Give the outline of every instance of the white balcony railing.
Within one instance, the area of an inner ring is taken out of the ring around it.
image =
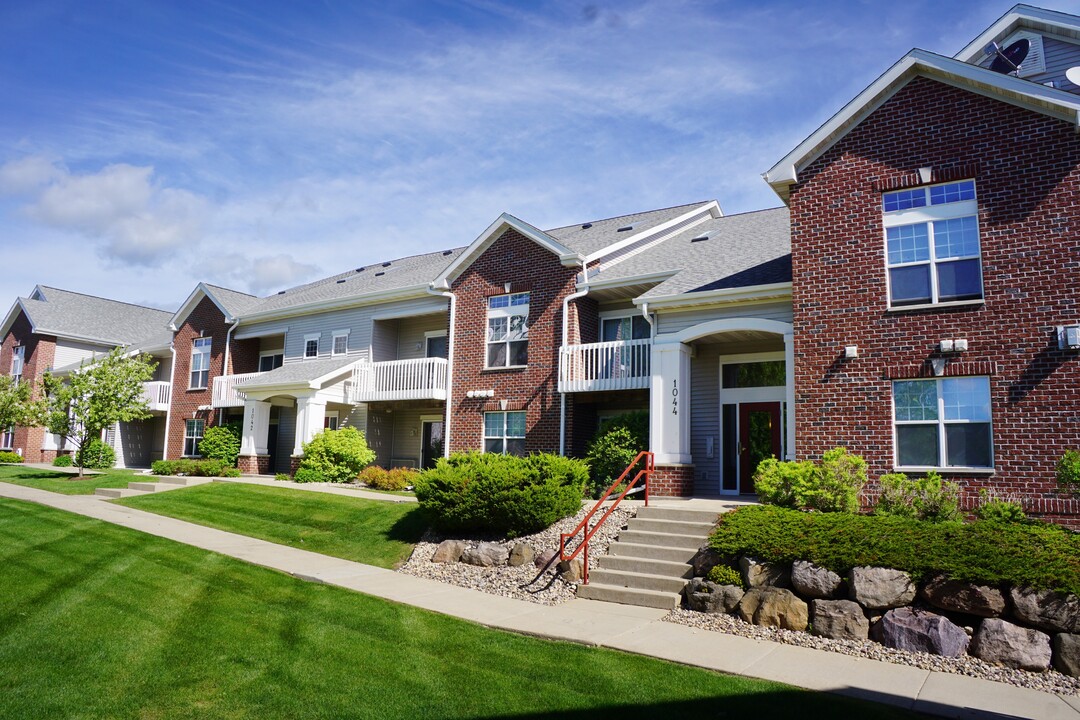
[[[167,412],[169,406],[171,395],[171,383],[167,381],[153,381],[144,383],[144,394],[147,400],[148,408],[151,412]]]
[[[650,339],[615,341],[560,347],[559,383],[558,388],[560,392],[573,392],[641,389],[648,388],[650,381],[650,361],[652,342]]]
[[[379,401],[434,399],[445,400],[447,395],[447,360],[442,358],[424,358],[418,359],[359,363],[354,367],[352,381],[352,403]]]
[[[245,398],[243,394],[239,392],[237,388],[244,383],[265,373],[256,372],[221,376],[214,378],[212,397],[213,408],[244,407]]]

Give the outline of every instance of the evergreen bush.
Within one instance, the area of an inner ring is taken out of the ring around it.
[[[368,447],[363,433],[351,426],[337,430],[325,430],[317,434],[308,442],[303,444],[303,457],[294,479],[298,482],[326,481],[333,482],[349,482],[357,478],[362,469],[374,461],[376,454]],[[308,479],[319,475],[320,480]],[[301,470],[305,471],[301,480]]]
[[[732,567],[724,564],[719,564],[711,568],[707,574],[706,579],[711,582],[721,585],[733,585],[741,588],[745,587],[744,580],[740,572]]]
[[[1073,450],[1067,450],[1059,460],[1056,466],[1056,476],[1059,488],[1064,492],[1071,493],[1080,493],[1080,452]]]
[[[241,427],[239,423],[230,423],[212,427],[206,429],[203,437],[198,446],[199,452],[206,459],[218,460],[230,466],[236,466],[241,444]]]
[[[644,411],[634,411],[606,419],[600,423],[598,432],[588,446],[586,457],[590,470],[590,495],[598,499],[607,489],[625,470],[640,452],[648,449],[648,413]]]

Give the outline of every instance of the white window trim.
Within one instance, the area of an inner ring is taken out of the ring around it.
[[[926,194],[927,202],[926,206],[892,211],[884,211],[883,201],[878,201],[882,212],[882,239],[884,252],[887,310],[897,312],[985,303],[985,291],[982,255],[983,238],[978,209],[978,186],[975,184],[975,199],[934,205],[930,204],[930,188],[970,181],[976,183],[973,177],[909,189],[920,189]],[[935,256],[935,240],[933,229],[934,221],[974,216],[978,231],[979,251],[976,255],[944,259],[942,263],[976,259],[979,269],[979,286],[980,298],[942,301],[937,299],[939,294],[937,271],[939,262]],[[927,261],[890,264],[888,254],[888,228],[927,223],[929,239],[929,257]],[[891,270],[895,268],[923,266],[929,266],[931,299],[929,303],[893,305],[891,285]],[[881,194],[882,198],[887,194],[899,191],[886,191]]]
[[[25,345],[15,345],[12,350],[12,358],[11,375],[16,385],[20,382],[25,370]],[[15,372],[16,368],[16,361],[18,361],[18,373]]]
[[[448,335],[447,330],[443,329],[442,330],[426,331],[424,333],[425,340],[426,339],[437,337],[444,337]]]
[[[348,354],[349,350],[348,345],[348,341],[350,333],[350,330],[346,329],[347,330],[337,330],[333,331],[332,335],[331,356],[343,356]],[[337,340],[342,337],[345,337],[345,348],[344,352],[337,352]]]
[[[317,359],[321,350],[321,333],[314,333],[304,335],[304,341],[303,352],[301,356],[304,360],[311,359]],[[307,351],[308,343],[313,341],[316,343],[316,351],[315,355],[308,355]]]
[[[499,439],[503,441],[503,450],[502,455],[506,455],[507,439],[526,439],[527,435],[527,415],[525,410],[495,410],[482,413],[481,419],[482,429],[481,427],[482,444],[480,450],[482,453],[486,453],[486,447],[488,439]],[[520,413],[526,416],[526,434],[519,436],[516,435],[512,436],[507,435],[507,429],[508,425],[506,416],[512,413]],[[486,416],[490,414],[500,414],[504,415],[502,427],[502,435],[494,436],[489,436],[486,432],[487,429]]]
[[[976,474],[992,474],[996,471],[993,414],[992,387],[990,387],[990,419],[987,421],[945,420],[944,401],[940,388],[942,381],[967,377],[985,377],[989,386],[991,379],[987,376],[950,376],[938,378],[909,378],[890,380],[890,415],[892,427],[893,453],[893,469],[898,472],[926,472]],[[896,427],[906,425],[928,425],[932,422],[936,423],[938,432],[938,460],[944,459],[947,452],[945,433],[946,426],[972,423],[989,425],[990,436],[990,449],[989,466],[971,466],[949,465],[923,466],[901,465],[899,461],[899,444]],[[895,382],[921,382],[934,382],[937,387],[937,419],[933,421],[896,421]]]
[[[185,420],[184,450],[187,451],[188,440],[192,438],[197,438],[200,440],[205,437],[206,424],[204,420],[197,418],[189,418]],[[202,435],[188,435],[188,429],[191,423],[202,423]],[[195,445],[196,454],[183,454],[182,457],[202,457],[198,452],[198,442],[196,442]]]
[[[611,341],[602,341],[604,321],[631,319],[631,334],[633,318],[640,317],[643,321],[648,322],[641,313],[633,310],[622,310],[616,311],[610,310],[608,311],[601,311],[598,315],[598,332],[601,342],[613,342]],[[654,332],[652,324],[649,324],[650,332],[648,338],[639,338],[642,340],[652,338]]]
[[[523,314],[519,311],[524,307],[525,327],[529,331],[528,319],[530,315],[531,291],[526,292],[504,293],[484,298],[485,306],[484,333],[485,337],[484,350],[484,370],[506,370],[527,368],[528,364],[493,366],[488,365],[490,346],[499,343],[506,345],[507,359],[509,363],[511,340],[494,341],[488,340],[489,322],[492,318],[519,316]],[[529,295],[530,302],[523,305],[510,305],[500,308],[490,308],[490,302],[493,297],[509,297],[522,294]],[[524,340],[528,348],[529,338],[527,334]]]
[[[261,368],[263,358],[267,357],[282,356],[282,361],[284,361],[284,349],[277,349],[279,350],[263,351],[259,352],[259,367]],[[268,371],[260,371],[261,372],[270,372]]]
[[[193,338],[192,345],[188,376],[189,383],[188,390],[206,390],[210,385],[210,363],[212,351],[212,336],[208,337],[203,337]],[[205,372],[207,377],[207,382],[203,385],[191,385],[195,372]],[[197,371],[194,368],[196,355],[201,356],[206,355],[206,367]],[[206,352],[196,352],[196,347],[206,347]],[[199,345],[200,342],[204,342],[204,345]]]

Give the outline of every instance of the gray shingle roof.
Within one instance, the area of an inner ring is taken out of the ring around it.
[[[248,309],[256,304],[260,301],[259,297],[208,283],[203,284],[212,292],[215,299],[223,306],[227,313],[233,317],[237,317]]]
[[[588,255],[684,214],[697,207],[705,206],[707,201],[689,204],[571,225],[544,231],[572,251]],[[633,225],[633,230],[619,232],[619,228]],[[585,229],[584,225],[591,226]]]
[[[676,274],[642,294],[643,299],[710,290],[787,282],[791,282],[790,238],[789,215],[786,206],[707,220],[663,242],[600,271],[589,280],[597,282],[638,277],[669,271]],[[691,240],[706,235],[708,239],[695,242]]]
[[[268,372],[242,384],[237,388],[242,392],[247,387],[275,386],[280,385],[309,383],[314,380],[334,372],[362,359],[360,356],[343,357],[307,360],[287,363],[278,368]]]
[[[150,337],[165,336],[167,324],[173,313],[156,309],[43,286],[38,286],[37,293],[42,299],[19,298],[37,333],[95,341],[111,345],[127,345],[145,340]]]

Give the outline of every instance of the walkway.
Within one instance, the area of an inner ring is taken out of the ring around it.
[[[393,571],[321,555],[120,506],[89,496],[67,496],[0,482],[0,497],[34,502],[130,528],[288,573],[300,579],[330,584],[509,631],[637,653],[704,668],[876,701],[950,718],[985,718],[1080,719],[1080,696],[1059,696],[999,683],[765,641],[759,641],[662,622],[666,611],[581,600],[551,607],[496,596],[401,574]]]

